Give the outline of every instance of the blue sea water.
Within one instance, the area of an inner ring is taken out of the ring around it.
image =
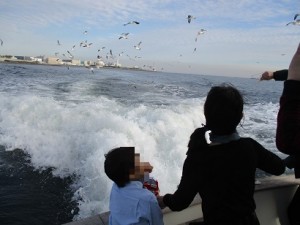
[[[282,82],[260,82],[256,79],[154,72],[107,68],[95,69],[93,73],[85,68],[36,65],[8,64],[0,63],[0,224],[60,224],[86,217],[108,210],[108,204],[111,182],[106,176],[103,170],[104,155],[108,150],[120,146],[135,146],[137,152],[141,153],[143,160],[147,160],[154,166],[153,175],[159,181],[161,193],[173,192],[178,184],[190,134],[204,122],[203,105],[207,92],[212,86],[230,82],[241,91],[246,101],[242,125],[238,129],[241,136],[248,136],[256,139],[264,146],[281,157],[286,157],[277,151],[275,144],[276,117],[279,106],[278,102],[283,88]]]

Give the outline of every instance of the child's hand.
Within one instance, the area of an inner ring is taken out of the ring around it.
[[[153,169],[153,168],[149,162],[141,162],[140,165],[142,168],[141,169],[145,172],[151,173]]]

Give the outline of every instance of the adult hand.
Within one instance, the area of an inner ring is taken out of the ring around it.
[[[163,196],[157,196],[157,200],[159,205],[161,209],[164,209],[166,206],[163,201]]]
[[[263,80],[269,80],[273,79],[273,72],[271,71],[265,71],[261,76],[260,80],[262,81]]]

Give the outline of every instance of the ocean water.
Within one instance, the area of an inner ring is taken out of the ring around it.
[[[68,69],[64,67],[35,65],[5,64],[1,63],[0,68],[0,224],[60,224],[97,214],[108,210],[108,205],[111,182],[106,176],[103,169],[104,155],[110,149],[121,146],[135,146],[137,152],[141,153],[142,160],[150,161],[154,168],[152,175],[159,181],[161,194],[174,191],[179,182],[189,138],[194,129],[205,123],[203,112],[203,103],[210,87],[223,83],[231,83],[241,91],[246,101],[242,125],[237,129],[242,136],[248,136],[256,139],[264,146],[281,157],[286,156],[276,150],[275,142],[276,119],[283,82],[260,82],[256,79],[140,71],[107,68],[95,69],[93,74],[87,68],[72,67]]]

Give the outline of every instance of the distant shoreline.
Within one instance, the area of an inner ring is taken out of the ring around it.
[[[108,66],[104,66],[102,67],[78,65],[55,64],[42,63],[35,61],[31,61],[21,60],[23,61],[17,60],[12,60],[7,59],[3,60],[0,60],[0,63],[13,64],[25,64],[34,65],[51,66],[59,66],[76,67],[94,68],[103,69],[101,68],[108,69],[118,69],[129,70],[140,71],[151,72],[155,72],[157,71],[149,70],[145,70],[140,68],[128,67],[124,67]]]

